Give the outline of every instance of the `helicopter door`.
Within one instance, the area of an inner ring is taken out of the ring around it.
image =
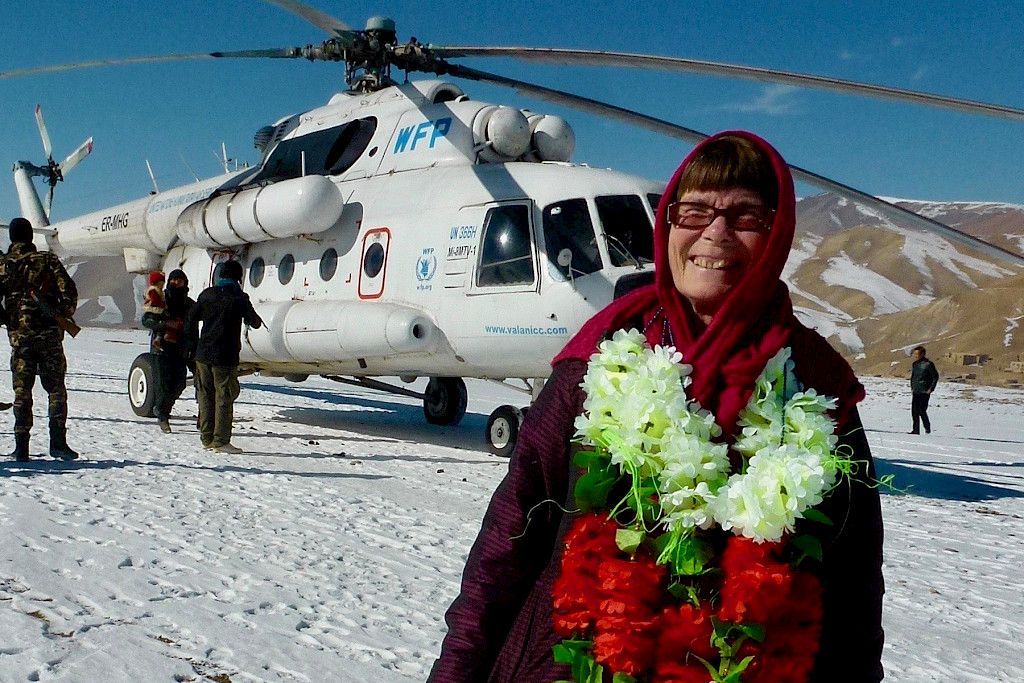
[[[358,295],[360,299],[365,300],[377,299],[382,296],[385,285],[390,239],[391,235],[389,228],[376,228],[369,231],[364,235],[358,285]]]

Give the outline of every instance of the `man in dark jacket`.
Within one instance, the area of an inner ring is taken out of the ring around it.
[[[919,426],[922,421],[926,433],[930,433],[930,422],[927,412],[930,396],[936,387],[939,376],[934,364],[926,356],[926,349],[922,346],[916,346],[912,351],[913,362],[911,375],[913,428],[910,434],[920,434]]]
[[[253,309],[248,296],[241,290],[242,266],[234,260],[222,263],[215,272],[215,284],[203,291],[189,311],[186,320],[186,337],[195,345],[199,322],[204,323],[195,348],[195,381],[199,412],[199,428],[202,444],[207,449],[228,453],[241,453],[240,449],[230,443],[232,432],[233,404],[239,393],[238,372],[241,325],[243,321],[250,327],[259,328],[264,323]]]
[[[0,260],[0,320],[7,325],[11,351],[11,367],[14,392],[15,449],[10,455],[22,462],[29,460],[29,438],[32,425],[32,392],[37,374],[48,395],[50,456],[64,460],[75,460],[79,454],[68,446],[66,439],[67,393],[65,384],[66,362],[62,345],[64,333],[58,323],[57,316],[71,317],[77,307],[77,287],[57,257],[50,251],[37,251],[33,241],[33,229],[29,220],[19,217],[12,220],[9,227],[10,247],[8,254]]]
[[[169,417],[175,402],[185,388],[190,347],[185,340],[185,326],[187,314],[195,303],[188,295],[188,278],[181,269],[175,269],[169,274],[163,294],[164,304],[163,313],[149,312],[144,313],[141,321],[143,326],[151,330],[151,352],[155,359],[154,405],[153,412],[162,431],[166,433],[171,433]]]

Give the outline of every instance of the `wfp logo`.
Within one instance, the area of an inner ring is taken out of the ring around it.
[[[417,260],[416,269],[416,277],[418,281],[423,282],[429,281],[433,278],[436,271],[437,259],[432,253],[425,253]]]
[[[394,154],[415,150],[418,143],[422,140],[427,140],[429,134],[428,148],[434,148],[437,140],[446,136],[452,125],[452,117],[446,117],[431,121],[425,121],[417,125],[403,128],[398,131],[393,150]]]

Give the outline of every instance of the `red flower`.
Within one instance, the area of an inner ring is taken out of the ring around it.
[[[658,649],[659,667],[663,661],[665,664],[694,663],[704,669],[696,660],[689,656],[691,653],[709,660],[718,656],[718,651],[710,644],[713,630],[710,608],[704,603],[698,608],[689,603],[677,607],[668,607],[661,612],[661,632],[659,638]]]
[[[789,594],[793,576],[790,566],[775,559],[772,552],[778,548],[777,544],[759,544],[742,537],[734,536],[729,539],[723,555],[721,565],[725,574],[721,592],[721,604],[717,616],[724,621],[748,624],[766,624],[781,608]]]
[[[684,664],[673,662],[664,663],[659,661],[651,683],[709,683],[711,679],[708,671],[701,663],[696,661],[692,664]]]
[[[657,648],[660,623],[658,618],[659,602],[665,597],[664,582],[667,571],[650,557],[642,553],[633,559],[616,558],[606,559],[598,569],[599,588],[602,596],[599,606],[601,614],[596,623],[594,643],[594,660],[606,665],[613,671],[620,671],[635,676],[646,672],[653,665]]]
[[[634,676],[643,675],[654,663],[657,645],[658,625],[657,619],[641,620],[625,617],[609,617],[598,618],[596,626],[596,634],[594,638],[594,657],[596,661],[607,666],[612,672],[621,672]]]
[[[616,523],[605,516],[591,513],[580,516],[566,535],[561,573],[553,585],[553,628],[561,637],[568,637],[585,632],[592,627],[599,614],[599,605],[601,598],[598,582],[598,569],[603,561],[620,553],[615,543]]]
[[[777,681],[805,681],[811,673],[819,647],[822,615],[820,582],[814,575],[804,572],[795,573],[786,602],[766,625],[766,639],[760,646],[760,653],[744,675],[744,683],[773,683]]]
[[[640,603],[653,608],[665,594],[664,580],[667,573],[665,566],[657,565],[654,559],[646,555],[638,555],[635,559],[617,558],[606,559],[598,568],[598,579],[603,593],[611,599],[616,599],[633,603]]]

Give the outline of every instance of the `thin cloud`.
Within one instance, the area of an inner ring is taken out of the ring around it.
[[[761,94],[748,102],[724,104],[718,108],[722,110],[746,113],[755,113],[773,115],[784,115],[795,111],[796,104],[791,95],[800,89],[789,85],[770,85],[763,87]]]
[[[928,74],[929,70],[927,66],[922,65],[912,74],[911,79],[913,81],[918,81],[924,78]]]
[[[857,58],[857,54],[851,50],[847,49],[842,49],[838,54],[839,59],[843,61],[851,61]]]

